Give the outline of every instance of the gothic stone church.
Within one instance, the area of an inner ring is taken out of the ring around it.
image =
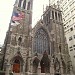
[[[20,22],[18,24],[12,25],[9,26],[9,30],[7,34],[7,36],[5,42],[7,42],[5,57],[5,63],[9,64],[9,67],[6,66],[6,64],[4,64],[4,68],[7,72],[12,72],[13,74],[14,75],[47,75],[71,75],[71,70],[69,61],[70,61],[67,48],[66,40],[65,40],[63,27],[61,11],[60,11],[58,7],[57,9],[51,6],[47,6],[46,10],[43,13],[40,20],[37,23],[33,29],[31,28],[32,12],[32,5],[33,1],[31,0],[17,0],[15,3],[13,11],[18,12],[22,12],[24,13],[24,17],[20,20],[16,22]],[[17,21],[13,19],[14,23]]]

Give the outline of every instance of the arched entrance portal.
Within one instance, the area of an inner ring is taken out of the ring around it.
[[[21,52],[17,52],[16,56],[11,59],[11,64],[12,68],[11,68],[13,73],[18,73],[23,72],[23,67],[24,61],[20,53]]]
[[[20,73],[20,60],[16,59],[15,60],[13,64],[13,72],[16,73]]]
[[[46,51],[45,51],[42,58],[40,63],[41,67],[41,73],[50,73],[50,58],[49,60],[48,55]]]
[[[39,61],[38,57],[35,57],[33,61],[33,72],[36,73],[37,73],[38,65],[39,65]]]

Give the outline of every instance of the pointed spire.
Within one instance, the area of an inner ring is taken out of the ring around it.
[[[44,12],[44,4],[43,6],[43,14]]]
[[[49,1],[49,7],[50,5],[50,0]]]
[[[14,6],[17,7],[18,7],[18,0],[16,0]]]
[[[43,54],[43,56],[48,56],[48,54],[46,50],[45,50]]]
[[[57,4],[59,10],[59,1],[57,1]]]

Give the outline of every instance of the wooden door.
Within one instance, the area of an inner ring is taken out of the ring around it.
[[[13,72],[16,73],[20,73],[20,64],[16,63],[14,64],[13,65]]]
[[[45,73],[45,67],[43,66],[41,66],[41,73]]]

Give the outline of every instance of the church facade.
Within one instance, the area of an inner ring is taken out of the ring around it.
[[[58,9],[57,9],[50,6],[47,7],[46,12],[45,10],[41,18],[37,23],[33,29],[31,27],[32,14],[32,10],[33,0],[17,0],[15,3],[11,20],[7,37],[6,46],[5,60],[4,69],[6,70],[6,74],[8,75],[9,72],[12,72],[13,74],[14,75],[72,75],[72,70],[70,62],[70,59],[68,54],[67,45],[65,41],[63,25],[61,12],[58,7]]]
[[[68,51],[66,50],[68,50],[65,37],[64,35],[64,31],[62,19],[62,15],[60,10],[58,9],[60,8],[57,9],[50,6],[48,6],[46,10],[46,12],[45,10],[41,18],[37,23],[35,27],[33,28],[32,33],[33,37],[32,38],[32,61],[33,59],[32,63],[33,65],[32,72],[35,73],[36,73],[40,75],[42,74],[55,75],[72,75],[71,70],[72,72],[72,69],[69,56],[68,53]]]

